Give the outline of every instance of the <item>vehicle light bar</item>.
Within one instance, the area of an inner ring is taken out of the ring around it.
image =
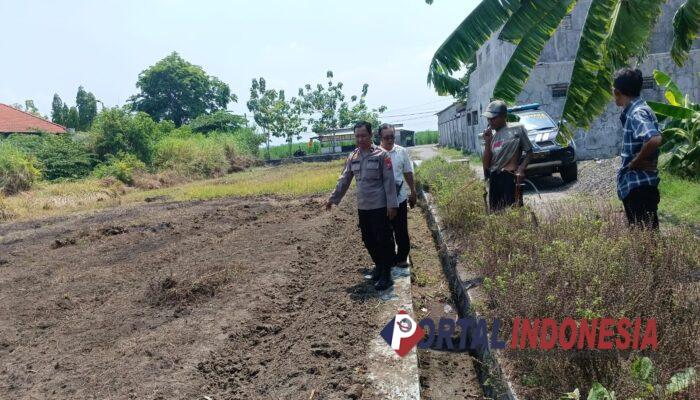
[[[508,112],[515,112],[529,110],[536,110],[540,108],[540,104],[538,103],[530,103],[532,104],[528,104],[514,107],[508,109]]]

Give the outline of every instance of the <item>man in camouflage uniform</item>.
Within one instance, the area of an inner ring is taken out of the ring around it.
[[[391,274],[395,247],[390,220],[396,217],[398,206],[395,180],[390,156],[383,150],[372,143],[372,127],[368,122],[360,121],[354,127],[354,132],[357,145],[357,149],[348,157],[335,189],[325,205],[326,210],[330,210],[334,204],[338,205],[355,177],[357,184],[356,192],[359,222],[363,241],[366,248],[375,264],[375,268],[371,276],[376,282],[374,287],[378,290],[384,290],[393,285]]]
[[[488,124],[482,135],[484,142],[483,165],[485,178],[489,180],[489,208],[493,212],[502,210],[519,202],[522,206],[522,199],[516,199],[516,185],[519,179],[524,178],[526,168],[532,156],[533,148],[528,136],[526,128],[521,123],[507,123],[507,106],[505,102],[497,100],[490,103],[483,115],[487,118]]]

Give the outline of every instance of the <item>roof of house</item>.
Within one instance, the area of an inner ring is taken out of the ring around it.
[[[437,114],[434,115],[439,115],[443,113],[456,105],[460,104],[462,103],[457,102],[453,102],[453,103],[447,106],[443,109],[435,113]]]
[[[57,133],[67,133],[66,128],[58,124],[45,120],[44,119],[16,109],[7,105],[0,103],[0,133],[34,133],[38,132]]]

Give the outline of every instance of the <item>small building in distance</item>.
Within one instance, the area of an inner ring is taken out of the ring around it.
[[[60,134],[67,133],[67,129],[63,126],[14,108],[10,106],[0,103],[0,135],[6,136],[13,133],[43,133]]]
[[[353,128],[342,128],[333,130],[320,134],[316,137],[311,138],[311,140],[319,140],[321,148],[321,154],[327,154],[348,152],[354,150],[356,146]],[[405,147],[415,146],[415,132],[407,129],[403,129],[403,124],[391,124],[394,126],[396,135],[395,143]],[[373,140],[375,144],[379,144],[379,138],[375,133]]]

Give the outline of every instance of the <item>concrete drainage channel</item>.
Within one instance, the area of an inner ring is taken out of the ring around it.
[[[394,351],[378,333],[369,344],[369,379],[373,388],[377,394],[386,399],[405,400],[420,400],[420,394],[417,353],[415,348],[403,358],[399,358]],[[389,321],[394,318],[399,310],[403,310],[413,316],[413,310],[411,290],[410,269],[401,274],[400,268],[392,268],[393,287],[380,293],[382,300],[375,315],[374,324],[383,327]]]
[[[428,219],[428,224],[439,250],[440,261],[457,309],[460,318],[477,317],[471,306],[472,300],[468,291],[469,287],[465,283],[466,277],[461,276],[457,268],[457,257],[451,249],[446,237],[446,232],[440,221],[435,204],[430,194],[419,188],[419,194],[423,200],[423,206],[425,214]],[[489,348],[472,352],[471,355],[478,361],[475,366],[480,384],[486,398],[501,400],[518,400],[511,384],[506,378],[500,366],[497,355]],[[467,337],[468,342],[472,340],[468,332]]]

